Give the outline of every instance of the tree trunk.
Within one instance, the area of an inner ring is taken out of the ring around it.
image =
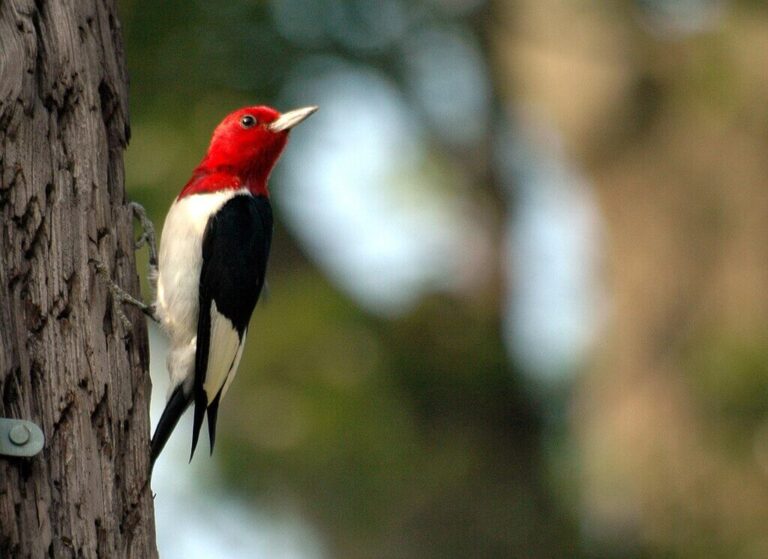
[[[0,557],[111,557],[155,557],[154,515],[148,476],[149,395],[147,329],[139,312],[126,308],[134,326],[127,332],[116,317],[108,291],[94,273],[93,258],[105,262],[117,283],[136,294],[139,290],[133,251],[131,210],[125,204],[122,152],[128,141],[127,88],[120,27],[113,0],[0,0],[0,301],[0,417],[31,419],[41,426],[47,438],[42,452],[33,458],[0,458]]]

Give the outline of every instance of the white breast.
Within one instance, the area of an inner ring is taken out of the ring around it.
[[[159,252],[159,271],[158,275],[156,309],[164,328],[170,337],[171,349],[168,358],[168,365],[173,387],[185,380],[191,381],[194,373],[194,339],[197,333],[199,285],[202,262],[202,239],[210,216],[220,209],[223,204],[236,195],[248,192],[242,189],[191,195],[175,201],[168,212],[163,228]]]

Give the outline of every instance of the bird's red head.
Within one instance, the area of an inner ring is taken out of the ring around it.
[[[179,198],[189,195],[243,187],[249,188],[254,195],[267,195],[267,181],[272,170],[287,142],[289,131],[317,110],[317,106],[307,107],[282,114],[268,106],[254,106],[239,109],[229,114],[215,129],[206,155],[181,193]]]

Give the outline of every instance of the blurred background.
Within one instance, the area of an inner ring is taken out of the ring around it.
[[[768,51],[768,8],[762,1],[690,0],[283,0],[259,1],[121,0],[121,11],[130,77],[132,139],[127,154],[128,197],[146,205],[159,228],[169,205],[203,155],[214,126],[231,109],[260,102],[284,110],[316,103],[322,109],[296,131],[270,182],[277,223],[266,292],[254,315],[241,371],[220,412],[216,453],[209,459],[205,441],[188,467],[191,415],[185,418],[155,470],[158,540],[162,557],[419,558],[487,557],[668,558],[768,557],[768,530]],[[164,338],[152,331],[155,422],[165,400]]]

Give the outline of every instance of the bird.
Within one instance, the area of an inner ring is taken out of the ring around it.
[[[268,187],[270,174],[286,145],[291,130],[317,110],[317,106],[309,106],[283,113],[264,105],[240,108],[228,114],[214,130],[207,152],[171,206],[165,219],[158,251],[150,247],[150,253],[159,255],[150,264],[156,295],[155,303],[142,309],[160,323],[170,342],[167,364],[170,381],[167,402],[151,440],[150,464],[152,468],[184,412],[194,403],[194,418],[190,462],[193,458],[205,415],[207,419],[211,455],[215,442],[217,415],[220,402],[226,394],[236,374],[246,339],[249,321],[264,286],[272,236],[273,220]]]

